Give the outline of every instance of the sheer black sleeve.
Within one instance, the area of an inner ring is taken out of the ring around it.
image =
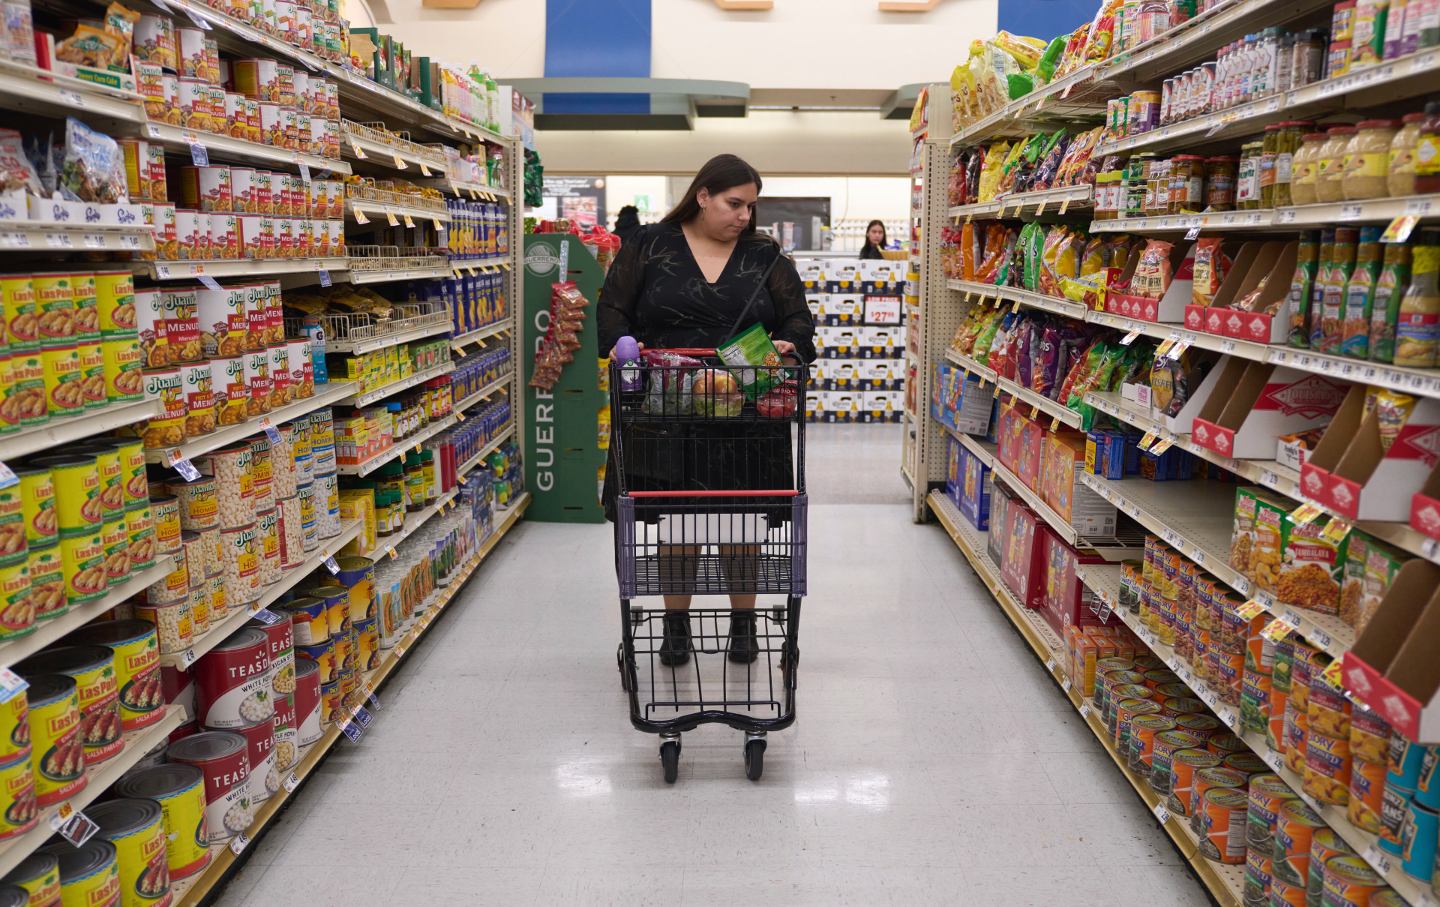
[[[607,357],[620,337],[635,334],[636,308],[644,283],[644,259],[641,246],[647,241],[642,229],[630,241],[624,243],[608,271],[601,289],[596,311],[599,358]]]
[[[795,345],[797,353],[805,363],[813,362],[817,356],[814,341],[815,328],[812,314],[806,299],[804,286],[791,259],[782,255],[769,276],[767,288],[775,306],[778,325],[772,332],[772,339],[789,341]]]

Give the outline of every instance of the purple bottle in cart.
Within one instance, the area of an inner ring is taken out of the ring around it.
[[[616,343],[612,355],[620,368],[621,392],[639,392],[643,390],[643,375],[640,368],[641,360],[638,342],[631,336],[622,336]]]

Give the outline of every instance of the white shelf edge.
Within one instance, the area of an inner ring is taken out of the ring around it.
[[[414,435],[392,444],[390,448],[359,464],[337,464],[337,473],[341,475],[359,477],[367,476],[382,466],[407,453],[422,446],[424,442],[457,423],[453,413],[432,423]]]
[[[354,394],[354,382],[341,381],[316,385],[316,392],[312,397],[299,400],[263,416],[250,419],[239,425],[221,427],[211,433],[176,447],[162,450],[146,449],[146,462],[172,464],[180,459],[191,459],[228,445],[262,433],[267,425],[275,426],[344,400]]]

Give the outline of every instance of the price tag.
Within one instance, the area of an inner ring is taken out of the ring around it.
[[[268,440],[273,444],[281,444],[282,438],[277,428],[272,424],[268,418],[262,418],[260,424]]]
[[[1173,445],[1173,441],[1168,438],[1160,438],[1150,449],[1150,453],[1157,456],[1161,455]]]
[[[398,558],[398,553],[397,549],[393,546],[389,546],[386,551],[388,557],[393,560]]]
[[[1332,517],[1325,527],[1319,532],[1322,538],[1339,545],[1348,535],[1352,528],[1350,523],[1337,517]]]
[[[467,190],[472,200],[478,200],[479,197],[475,189],[469,187]]]
[[[457,477],[457,481],[459,485],[463,487],[469,483],[466,477],[462,475]]]
[[[188,482],[195,482],[200,476],[200,472],[189,459],[181,457],[173,465],[174,469]]]
[[[1061,200],[1061,202],[1058,213],[1063,216],[1066,213],[1071,202],[1070,198],[1066,197]]]
[[[1050,431],[1055,432],[1059,430],[1061,422],[1058,416],[1052,418],[1050,426]]]
[[[322,268],[318,270],[318,275],[320,286],[325,287],[330,287],[333,285],[333,281],[328,269]]]
[[[437,232],[445,232],[448,228],[437,218],[432,219],[434,227]]]
[[[404,170],[408,169],[405,161],[401,157],[399,153],[395,152],[393,155],[393,160],[395,168],[399,170]]]
[[[1154,432],[1146,432],[1143,436],[1138,446],[1142,449],[1148,450],[1152,444],[1154,444],[1156,440],[1156,436]]]
[[[282,784],[287,792],[293,793],[300,783],[300,779],[296,773],[292,772],[285,780]]]
[[[1158,822],[1163,825],[1168,822],[1170,818],[1170,813],[1164,804],[1158,804],[1153,808],[1153,812]]]
[[[1282,617],[1277,617],[1266,625],[1261,631],[1261,635],[1272,642],[1278,643],[1294,632],[1294,627]]]
[[[1069,676],[1064,676],[1061,681],[1061,686],[1063,691],[1068,694],[1071,690],[1072,685]]]
[[[70,235],[66,233],[54,233],[46,235],[46,242],[49,247],[67,249],[73,248],[73,241]]]
[[[1338,659],[1334,659],[1328,664],[1321,674],[1322,679],[1334,689],[1339,690],[1343,690],[1342,671],[1342,662]]]
[[[1371,845],[1364,853],[1364,859],[1373,867],[1377,869],[1384,875],[1388,875],[1394,870],[1390,855],[1375,845]]]
[[[389,226],[396,227],[394,226],[399,226],[399,221],[394,212],[389,210],[385,212]]]
[[[1046,660],[1045,665],[1046,671],[1053,673],[1056,666],[1056,662],[1053,657]]]
[[[208,151],[199,138],[192,133],[184,133],[190,152],[193,165],[199,167],[205,167],[209,165]]]
[[[1226,121],[1223,118],[1215,122],[1205,134],[1205,138],[1210,138],[1216,135],[1227,125]]]
[[[362,160],[366,159],[366,155],[363,150],[356,141],[352,138],[350,143],[351,145],[352,151],[355,157]]]
[[[1168,355],[1170,351],[1180,339],[1178,334],[1172,333],[1156,347],[1156,361],[1164,360]]]
[[[1011,308],[1012,313],[1018,314],[1022,306],[1021,300],[1017,299],[1013,302],[1012,310]]]
[[[302,161],[297,160],[302,180],[307,186],[312,182],[311,174],[307,163]]]
[[[371,692],[368,697],[369,704],[372,711],[377,711],[381,709],[381,703],[376,692]]]
[[[267,625],[272,625],[279,622],[284,619],[281,615],[278,615],[268,609],[262,608],[251,615],[256,619]]]
[[[188,667],[198,660],[198,656],[193,649],[187,649],[180,655],[179,660],[182,667]]]
[[[354,207],[352,210],[356,222],[363,225],[369,223],[369,219],[359,207]]]
[[[220,291],[222,288],[214,278],[207,275],[198,275],[197,279],[208,289],[214,291]]]
[[[1199,237],[1201,230],[1200,224],[1194,224],[1187,230],[1183,238],[1188,241],[1193,241]]]
[[[1261,602],[1255,599],[1250,599],[1238,608],[1236,612],[1242,619],[1247,621],[1252,619],[1265,611],[1265,605]]]
[[[188,9],[184,9],[187,15],[197,27],[203,30],[211,30],[211,25],[205,19]]]
[[[1275,222],[1278,224],[1289,224],[1295,222],[1298,213],[1293,209],[1280,209],[1275,216]]]
[[[61,804],[49,821],[50,826],[58,835],[77,848],[86,843],[99,829],[98,825],[81,811],[77,810],[68,801]]]
[[[342,734],[354,743],[358,743],[363,735],[364,729],[356,722],[353,721],[346,724],[342,729]]]
[[[1038,421],[1039,415],[1039,410],[1038,405],[1032,404],[1030,414],[1030,419],[1033,421]]]
[[[339,569],[338,563],[333,556],[328,556],[323,563],[325,567],[333,574],[338,575]]]
[[[1092,711],[1092,706],[1090,700],[1082,700],[1079,710],[1082,718],[1088,718]]]
[[[1359,218],[1363,215],[1363,205],[1359,204],[1346,204],[1341,206],[1340,217],[1341,221],[1353,220]]]
[[[1120,343],[1125,346],[1131,345],[1130,344],[1141,335],[1141,328],[1134,328],[1122,337]]]
[[[87,248],[96,249],[104,249],[106,242],[105,235],[97,233],[86,233],[83,237],[83,243]]]
[[[1414,214],[1404,214],[1393,219],[1382,234],[1381,241],[1387,243],[1402,243],[1406,241],[1420,220],[1419,216]]]
[[[1036,211],[1036,217],[1044,214],[1048,201],[1042,200],[1039,205]]]
[[[1322,513],[1321,509],[1315,505],[1307,502],[1303,504],[1290,513],[1291,520],[1297,524],[1307,524],[1313,521]]]
[[[432,175],[430,171],[423,160],[419,160],[417,163],[423,176],[428,177]]]
[[[362,706],[357,706],[353,714],[355,721],[363,728],[368,728],[373,719],[372,714]]]

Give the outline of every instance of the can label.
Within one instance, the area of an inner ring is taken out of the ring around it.
[[[123,748],[118,686],[113,660],[71,675],[76,680],[80,714],[80,732],[83,740],[87,765],[93,765],[117,755]]]
[[[241,748],[232,755],[194,763],[204,774],[205,801],[204,826],[209,844],[221,843],[248,829],[253,820],[254,808],[249,795],[249,765],[247,748]]]
[[[31,754],[31,735],[29,725],[27,697],[23,690],[13,694],[0,705],[0,758],[0,765],[6,765],[18,759],[24,759]]]
[[[128,556],[129,548],[129,540],[125,517],[123,513],[114,520],[107,520],[102,524],[101,539],[107,582],[107,586],[112,587],[124,583],[129,577],[131,567]]]
[[[148,505],[141,504],[130,507],[127,511],[126,524],[129,547],[128,556],[133,568],[140,570],[154,565],[157,545],[152,514]]]
[[[109,838],[116,848],[120,877],[120,904],[126,907],[145,905],[149,907],[168,907],[173,901],[170,885],[170,875],[167,860],[167,840],[163,813],[152,823],[122,836]]]
[[[28,760],[22,757],[0,766],[0,811],[0,840],[8,840],[34,828],[37,822],[39,808],[36,797],[35,782]]]
[[[205,727],[220,729],[242,728],[263,720],[270,720],[274,713],[268,681],[270,666],[267,643],[262,642],[239,649],[211,651],[198,662],[195,673],[201,702],[200,713]]]
[[[104,551],[101,532],[96,530],[86,534],[73,537],[62,537],[60,544],[63,570],[66,578],[66,596],[71,606],[103,597],[108,586],[108,577],[104,561]]]
[[[78,695],[73,691],[55,701],[30,708],[28,720],[33,745],[32,758],[35,774],[37,802],[42,807],[58,803],[84,788],[86,759],[81,736],[81,722]]]
[[[27,560],[30,588],[30,599],[37,621],[49,620],[67,613],[69,609],[62,553],[59,546],[53,543],[47,547],[31,549]]]
[[[160,674],[160,656],[157,633],[152,630],[134,639],[111,646],[115,653],[116,678],[119,687],[122,727],[127,731],[145,727],[163,718],[165,705]]]

